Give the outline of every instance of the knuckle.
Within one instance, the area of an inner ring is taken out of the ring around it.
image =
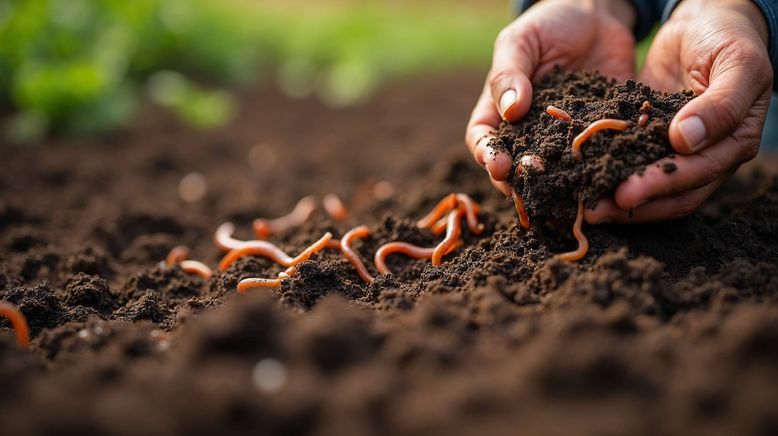
[[[488,81],[491,88],[495,90],[500,87],[505,83],[509,81],[514,74],[514,70],[512,68],[505,66],[493,68],[489,75]]]
[[[750,161],[756,157],[758,153],[759,149],[759,141],[747,141],[742,147],[740,153],[740,157],[742,162]]]
[[[726,94],[722,93],[716,96],[717,100],[715,112],[716,122],[719,126],[723,126],[730,128],[739,124],[746,112],[746,108],[743,99],[729,93]]]

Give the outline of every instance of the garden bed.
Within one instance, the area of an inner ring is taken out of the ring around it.
[[[770,156],[746,166],[694,215],[681,221],[648,225],[584,227],[592,249],[578,264],[553,258],[577,245],[570,234],[534,226],[527,231],[518,224],[512,202],[495,191],[461,145],[464,126],[481,84],[480,74],[429,77],[394,85],[362,107],[332,111],[311,100],[289,100],[264,85],[242,92],[239,118],[218,133],[191,132],[149,107],[133,129],[100,140],[0,149],[1,298],[19,306],[29,321],[33,339],[29,351],[18,348],[5,320],[0,327],[0,419],[7,434],[93,432],[173,434],[213,432],[295,434],[773,434],[778,431],[778,307],[778,172]],[[226,220],[236,224],[238,238],[250,239],[252,219],[285,215],[303,195],[337,193],[349,206],[349,219],[335,222],[320,209],[308,224],[269,238],[290,253],[296,253],[328,231],[339,237],[358,224],[368,225],[371,235],[353,245],[377,280],[367,286],[338,251],[319,252],[280,287],[235,294],[239,278],[274,277],[283,269],[264,259],[247,256],[209,281],[159,264],[174,245],[190,246],[193,257],[215,268],[223,254],[212,244],[213,231]],[[464,245],[437,266],[396,255],[388,259],[394,275],[378,276],[370,261],[377,247],[395,239],[430,247],[440,240],[415,222],[451,191],[467,193],[480,203],[486,230],[479,236],[464,230]],[[184,202],[179,194],[180,179],[194,171],[202,176],[208,189],[197,202]]]

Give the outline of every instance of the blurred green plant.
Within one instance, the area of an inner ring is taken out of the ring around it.
[[[222,90],[207,90],[197,83],[208,83],[217,88],[254,79],[261,73],[273,75],[287,95],[299,97],[315,94],[333,107],[360,103],[384,80],[425,70],[443,70],[466,66],[487,66],[494,36],[510,16],[506,8],[448,5],[367,1],[323,6],[311,0],[311,8],[291,7],[282,3],[203,0],[0,0],[0,101],[0,105],[14,109],[3,126],[6,140],[31,141],[46,133],[85,134],[104,131],[126,124],[135,112],[144,89],[154,102],[174,110],[184,121],[204,129],[228,122],[235,109],[233,98]]]

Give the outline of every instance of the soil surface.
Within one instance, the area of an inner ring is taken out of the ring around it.
[[[600,198],[613,193],[618,184],[634,173],[642,172],[645,166],[674,155],[667,133],[671,119],[693,96],[692,91],[670,94],[657,92],[642,84],[629,80],[623,83],[602,76],[595,72],[573,73],[557,69],[541,81],[533,90],[533,102],[527,115],[515,124],[503,122],[494,141],[495,148],[508,150],[515,162],[512,180],[514,187],[522,196],[530,217],[556,219],[574,216],[578,198],[582,196],[587,207],[593,207]],[[594,134],[580,146],[581,160],[576,159],[571,151],[571,145],[576,137],[594,122],[603,119],[629,120],[629,127],[625,130],[603,130]],[[572,122],[553,117],[545,111],[550,105],[561,109],[572,117]],[[544,165],[537,169],[519,164],[523,156],[537,156]],[[673,162],[663,162],[663,170],[668,173],[676,170]],[[647,121],[639,123],[641,115],[645,115]]]
[[[463,128],[482,83],[481,74],[425,77],[392,86],[363,107],[333,112],[310,100],[289,100],[263,85],[243,92],[240,118],[217,133],[191,132],[151,107],[133,129],[99,140],[0,149],[0,299],[18,305],[29,320],[33,337],[30,349],[19,349],[6,321],[0,321],[0,418],[3,434],[214,434],[324,434],[767,435],[778,434],[778,179],[775,159],[765,156],[743,169],[695,214],[680,221],[649,225],[583,227],[593,247],[580,263],[566,263],[552,257],[577,245],[568,232],[520,228],[511,203],[494,190],[462,146]],[[309,224],[270,238],[292,254],[331,230],[338,237],[357,224],[369,225],[371,236],[354,244],[373,275],[372,254],[379,245],[397,239],[428,246],[439,240],[414,222],[449,192],[465,192],[481,203],[486,231],[479,236],[464,232],[465,244],[439,267],[394,254],[388,261],[394,272],[366,286],[343,257],[331,249],[314,256],[281,288],[234,293],[239,278],[273,277],[282,269],[263,258],[247,257],[207,281],[158,264],[175,244],[189,245],[193,257],[215,267],[222,255],[212,243],[213,230],[227,219],[237,224],[237,238],[250,238],[253,218],[283,216],[303,195],[335,193],[349,203],[349,220],[335,223],[320,209]],[[636,116],[643,96],[631,95],[628,108],[602,106],[595,115],[575,108],[580,95],[569,89],[539,92],[575,115],[573,131],[542,114],[540,118],[565,144],[583,124],[602,114]],[[604,145],[619,135],[608,131],[583,146],[588,178],[599,164],[623,170],[647,163],[603,161]],[[659,126],[682,98],[649,95],[656,111],[646,129],[665,154]],[[181,179],[192,171],[203,175],[208,190],[197,202],[184,202],[178,192]],[[523,186],[530,211],[552,211],[557,203],[532,198],[531,186]],[[395,195],[375,197],[375,184],[390,181]],[[610,185],[580,183],[592,195]],[[573,191],[553,196],[573,200]]]

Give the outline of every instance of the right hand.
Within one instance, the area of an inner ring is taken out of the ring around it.
[[[628,0],[542,0],[503,29],[496,40],[492,66],[483,91],[474,109],[466,131],[466,143],[477,163],[486,169],[493,184],[505,194],[510,195],[512,189],[507,182],[513,163],[511,156],[488,145],[502,120],[514,122],[525,116],[531,105],[533,80],[538,80],[558,66],[570,70],[598,70],[604,75],[623,80],[635,77],[634,40],[631,29],[635,19],[635,12]]]

